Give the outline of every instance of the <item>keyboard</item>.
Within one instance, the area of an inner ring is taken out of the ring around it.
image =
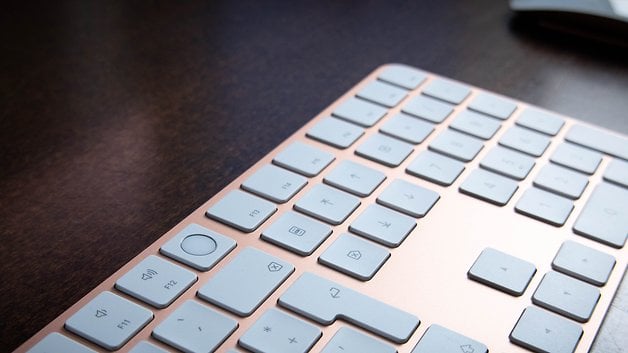
[[[624,275],[628,258],[628,138],[479,88],[404,65],[390,64],[378,68],[235,180],[17,349],[16,352],[45,353],[61,352],[78,353],[115,351],[138,353],[188,352],[385,353],[588,352]]]

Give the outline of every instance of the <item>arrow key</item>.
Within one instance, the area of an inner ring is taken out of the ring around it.
[[[515,296],[521,296],[527,287],[536,271],[535,267],[533,264],[492,248],[485,248],[467,273],[469,278]]]
[[[584,322],[588,321],[600,297],[600,292],[596,287],[581,281],[554,271],[549,271],[543,278],[532,298],[533,303],[580,322]]]
[[[531,306],[525,309],[512,331],[509,337],[511,342],[536,352],[573,353],[582,335],[583,331],[580,325],[556,315],[550,313],[539,308]]]

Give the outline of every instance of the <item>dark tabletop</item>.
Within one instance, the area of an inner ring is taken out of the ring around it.
[[[317,1],[222,1],[206,2],[126,1],[25,2],[2,6],[0,21],[0,352],[14,349],[227,184],[376,67],[389,62],[405,63],[489,89],[628,134],[628,50],[543,30],[515,21],[505,1]]]

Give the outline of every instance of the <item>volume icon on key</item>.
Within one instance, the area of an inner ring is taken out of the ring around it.
[[[142,274],[142,280],[147,280],[151,279],[158,274],[158,272],[152,269],[148,269],[143,273]]]

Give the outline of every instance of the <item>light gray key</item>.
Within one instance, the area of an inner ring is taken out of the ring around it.
[[[616,262],[613,256],[572,241],[565,241],[562,245],[552,262],[552,268],[563,273],[598,286],[605,285]]]
[[[498,120],[467,110],[465,110],[460,112],[449,126],[453,129],[457,130],[482,139],[487,140],[494,136],[501,125]]]
[[[480,164],[482,168],[519,180],[523,180],[528,174],[534,166],[535,162],[534,158],[524,155],[518,152],[507,149],[499,146],[496,146],[489,151]]]
[[[483,113],[502,120],[506,120],[510,117],[517,107],[515,103],[510,100],[490,93],[479,92],[469,104],[469,109]]]
[[[472,161],[483,147],[483,143],[482,140],[448,129],[440,133],[429,145],[429,149],[457,159],[466,162]]]
[[[141,341],[133,347],[134,348],[129,351],[129,353],[168,353],[168,352],[146,341]]]
[[[500,206],[505,206],[518,188],[518,184],[514,181],[491,172],[480,169],[476,169],[470,173],[459,188],[460,192]]]
[[[173,312],[161,323],[154,329],[152,335],[157,339],[177,349],[187,353],[200,353],[215,352],[220,345],[237,329],[238,323],[234,320],[222,314],[211,308],[189,299]]]
[[[453,111],[453,107],[446,103],[422,95],[412,98],[405,106],[401,107],[403,112],[437,124],[445,120]]]
[[[390,167],[397,167],[413,150],[412,145],[388,136],[378,133],[371,136],[358,147],[355,152],[358,155]]]
[[[591,285],[581,281],[554,271],[549,271],[543,278],[532,298],[533,303],[577,321],[582,322],[587,322],[590,318],[600,296],[599,289]]]
[[[558,116],[552,113],[529,107],[528,106],[520,115],[515,124],[552,136],[555,136],[560,130],[564,124],[564,120]]]
[[[325,251],[318,259],[320,263],[363,281],[370,280],[389,257],[390,253],[384,248],[361,238],[346,233],[340,235]]]
[[[372,204],[358,216],[356,220],[352,222],[349,228],[350,231],[387,246],[392,247],[398,247],[416,226],[416,222],[414,219],[397,212],[376,204]]]
[[[511,126],[502,136],[499,141],[500,145],[508,147],[530,155],[536,157],[540,157],[550,144],[550,138],[546,136],[518,126]]]
[[[26,353],[96,353],[94,350],[90,349],[79,343],[56,332],[54,332],[49,334],[30,349]]]
[[[465,168],[463,163],[427,150],[422,152],[411,163],[406,170],[407,173],[444,186],[448,186],[452,184],[462,172]]]
[[[339,118],[355,123],[364,127],[371,127],[387,113],[386,109],[380,106],[355,97],[351,97],[344,102],[334,110],[333,115]]]
[[[333,155],[327,152],[298,141],[290,145],[276,156],[273,160],[273,163],[280,166],[308,177],[312,177],[317,175],[335,159]]]
[[[308,352],[321,336],[321,332],[317,327],[274,308],[272,308],[263,314],[243,335],[238,341],[239,345],[255,353],[274,353],[278,352],[287,353],[304,353]]]
[[[248,233],[252,232],[256,229],[277,210],[277,207],[272,203],[242,191],[238,190],[233,190],[206,211],[208,217],[230,226]]]
[[[402,101],[407,95],[407,91],[398,87],[379,81],[372,81],[365,86],[361,91],[357,93],[358,97],[384,106],[390,108],[394,107]]]
[[[385,122],[380,129],[380,132],[400,139],[413,144],[418,144],[423,142],[434,130],[433,125],[422,120],[417,119],[404,114],[397,114]]]
[[[538,353],[544,353],[548,352],[557,353],[573,353],[583,333],[581,326],[573,322],[538,308],[531,306],[525,309],[512,331],[509,337],[511,342]]]
[[[628,138],[613,134],[607,132],[596,128],[579,125],[573,125],[567,133],[565,137],[567,141],[593,149],[628,161]]]
[[[321,120],[310,129],[306,134],[309,137],[337,148],[344,149],[351,145],[360,137],[364,134],[364,129],[360,127],[342,120],[332,117],[328,117]]]
[[[270,164],[262,167],[240,185],[243,189],[277,203],[285,203],[307,184],[307,179],[302,176]]]
[[[552,162],[590,175],[594,173],[601,161],[602,155],[596,152],[568,143],[564,143],[559,145],[550,158]]]
[[[251,315],[262,303],[269,296],[279,287],[294,270],[294,266],[278,258],[251,247],[245,247],[231,262],[226,265],[198,290],[197,295],[201,298],[243,317]]]
[[[331,224],[336,225],[341,224],[360,204],[360,200],[354,196],[344,192],[322,184],[317,184],[312,187],[307,194],[306,194],[294,204],[294,208],[301,212]]]
[[[588,184],[588,179],[580,173],[552,164],[546,164],[537,175],[534,181],[534,185],[543,189],[554,192],[560,195],[574,200],[579,198]]]
[[[160,248],[160,252],[165,255],[176,260],[201,271],[208,271],[231,251],[235,248],[236,242],[230,238],[195,224],[190,224],[181,231]]]
[[[384,173],[349,160],[344,160],[337,165],[324,179],[324,182],[342,190],[356,195],[361,197],[365,197],[371,194],[383,181],[386,177]]]
[[[278,300],[279,305],[291,310],[319,323],[325,325],[329,325],[339,318],[343,319],[361,328],[397,343],[406,343],[420,323],[419,319],[415,316],[341,285],[308,272],[306,272],[293,283]]]
[[[573,228],[575,233],[617,248],[622,248],[625,244],[628,233],[628,198],[628,190],[608,183],[600,183],[594,190],[577,219]]]
[[[384,70],[378,77],[377,79],[391,83],[409,90],[412,90],[418,87],[427,77],[426,73],[404,65],[394,64]]]
[[[613,159],[610,163],[606,169],[604,175],[604,180],[615,183],[619,185],[623,185],[624,187],[628,187],[628,163],[617,159]]]
[[[536,271],[535,266],[529,262],[491,248],[485,248],[470,269],[467,274],[469,278],[515,296],[521,296],[529,284]]]
[[[397,351],[394,347],[347,327],[341,327],[334,335],[321,352],[322,353],[362,353],[366,352],[373,353],[397,353]]]
[[[522,214],[558,227],[564,224],[573,209],[573,201],[533,187],[526,190],[515,206],[515,210]]]
[[[107,291],[103,291],[70,317],[65,323],[65,328],[70,331],[110,351],[118,350],[147,324],[152,320],[153,316],[152,312],[137,304]]]
[[[390,183],[386,189],[381,193],[377,199],[377,203],[381,204],[416,218],[425,216],[428,212],[440,198],[439,194],[435,192],[401,179],[396,179]]]
[[[117,289],[157,308],[164,308],[168,306],[196,281],[197,277],[194,273],[154,255],[150,255],[133,268],[123,276],[117,280],[115,286]]]
[[[310,255],[332,232],[331,227],[308,217],[289,210],[262,232],[261,238],[272,243],[280,246],[303,256]]]
[[[463,84],[445,79],[435,78],[427,84],[427,86],[423,89],[422,93],[429,96],[440,99],[453,104],[459,104],[469,95],[471,91],[469,87]]]
[[[488,353],[488,349],[484,344],[441,326],[435,324],[430,326],[414,348],[411,353]]]

